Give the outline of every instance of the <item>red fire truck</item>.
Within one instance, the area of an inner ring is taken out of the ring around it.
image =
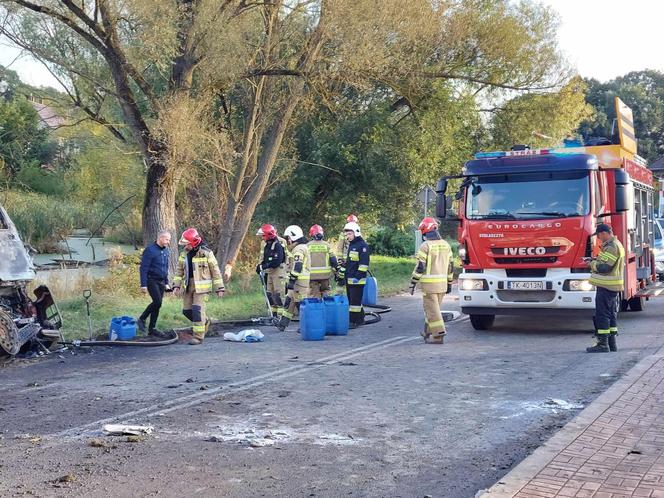
[[[463,167],[462,175],[441,178],[437,186],[437,216],[450,219],[449,207],[451,200],[445,196],[450,179],[462,182],[456,195],[458,214],[452,215],[458,222],[459,255],[464,266],[459,279],[459,296],[462,313],[468,314],[475,330],[490,330],[497,315],[528,315],[542,317],[554,311],[568,316],[592,316],[594,308],[594,288],[589,282],[590,275],[587,259],[599,252],[599,243],[593,235],[597,223],[609,223],[626,249],[625,285],[621,298],[621,310],[642,311],[651,284],[656,281],[653,247],[653,177],[644,160],[637,155],[631,110],[616,98],[618,132],[614,140],[598,139],[585,144],[573,143],[565,147],[533,150],[523,146],[516,146],[510,151],[479,153]]]

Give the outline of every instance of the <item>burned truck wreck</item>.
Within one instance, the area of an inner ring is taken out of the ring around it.
[[[28,296],[27,286],[36,278],[35,269],[30,256],[18,234],[17,230],[4,208],[0,205],[0,356],[11,356],[34,349],[45,350],[61,337],[59,331],[62,325],[60,313],[48,288],[42,285],[33,290],[34,299]]]

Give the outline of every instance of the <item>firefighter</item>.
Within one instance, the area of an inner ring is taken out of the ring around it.
[[[361,230],[359,226],[356,222],[348,222],[344,227],[344,232],[348,245],[347,257],[344,265],[338,273],[338,279],[345,284],[349,302],[350,326],[353,328],[364,324],[364,311],[362,305],[362,298],[366,281],[366,277],[369,270],[370,258],[369,250],[368,246],[361,236]]]
[[[344,265],[347,255],[349,243],[345,236],[345,232],[342,232],[336,246],[336,252],[337,258],[339,265]],[[346,219],[346,223],[359,223],[358,217],[353,214],[349,214]]]
[[[183,232],[179,245],[184,246],[184,251],[179,255],[177,269],[174,279],[173,290],[176,296],[182,295],[182,289],[184,285],[184,293],[183,314],[193,323],[192,328],[193,336],[189,343],[191,345],[198,345],[202,343],[210,323],[205,314],[205,303],[209,294],[214,291],[219,298],[223,297],[225,289],[223,279],[216,259],[213,252],[203,242],[201,237],[195,228],[189,228]]]
[[[446,331],[444,321],[441,312],[441,307],[444,295],[451,290],[451,247],[440,235],[438,231],[438,224],[432,217],[424,217],[419,225],[418,229],[421,233],[423,241],[417,254],[417,264],[412,274],[410,289],[412,295],[416,286],[419,282],[423,296],[423,304],[425,315],[425,326],[422,335],[426,343],[442,344]]]
[[[268,299],[274,316],[278,316],[282,313],[283,306],[282,293],[284,288],[285,272],[285,251],[279,239],[276,228],[272,225],[268,224],[263,224],[259,230],[264,241],[261,260],[257,266],[256,271],[261,277],[265,286]]]
[[[617,323],[618,301],[619,292],[623,290],[624,283],[623,276],[625,260],[625,253],[623,245],[613,234],[610,226],[606,224],[599,224],[594,234],[602,242],[601,249],[597,257],[591,260],[590,265],[591,274],[590,283],[596,287],[595,306],[595,315],[594,320],[596,331],[596,345],[585,349],[589,353],[595,353],[617,351],[616,337],[618,332]]]
[[[310,279],[308,242],[299,226],[293,225],[287,227],[284,233],[291,255],[289,259],[288,270],[287,296],[284,304],[284,308],[280,319],[276,326],[280,331],[284,331],[298,310],[302,300],[308,297]]]
[[[308,243],[309,249],[310,275],[310,282],[309,297],[318,298],[322,298],[327,295],[331,288],[330,281],[332,274],[332,270],[336,273],[338,266],[337,258],[334,251],[329,243],[324,240],[324,233],[323,229],[320,225],[314,224],[309,231],[309,236],[313,239]]]

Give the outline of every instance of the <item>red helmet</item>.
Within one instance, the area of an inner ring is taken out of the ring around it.
[[[277,231],[275,227],[273,225],[269,224],[263,224],[260,229],[261,235],[264,241],[272,240],[273,239],[277,237]]]
[[[202,241],[201,237],[195,228],[188,228],[183,232],[180,241],[179,239],[179,244],[184,246],[189,245],[193,248],[198,247]]]
[[[324,231],[322,227],[320,225],[316,224],[309,229],[309,235],[310,237],[314,237],[318,235],[322,236],[324,235]]]
[[[431,231],[438,229],[438,222],[434,218],[430,217],[426,217],[422,219],[422,220],[418,228],[423,235]]]
[[[357,216],[353,214],[349,214],[347,217],[346,221],[349,223],[359,223],[359,220]]]

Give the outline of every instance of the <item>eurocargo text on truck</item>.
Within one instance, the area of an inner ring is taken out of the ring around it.
[[[599,138],[584,144],[568,141],[564,147],[532,150],[526,146],[515,146],[509,151],[479,153],[465,165],[460,176],[442,178],[437,185],[437,217],[458,220],[459,255],[464,266],[458,281],[461,311],[469,316],[475,330],[490,330],[497,315],[523,315],[544,316],[550,312],[561,312],[567,315],[592,316],[594,309],[594,288],[589,282],[590,272],[586,258],[597,254],[600,245],[593,235],[597,223],[608,223],[626,249],[625,283],[621,298],[621,310],[642,311],[651,284],[656,281],[654,256],[653,195],[653,176],[644,159],[638,156],[631,110],[616,97],[617,129],[612,140]],[[455,193],[458,209],[456,214],[447,211],[452,201],[445,196],[450,179],[461,180],[460,189]]]

